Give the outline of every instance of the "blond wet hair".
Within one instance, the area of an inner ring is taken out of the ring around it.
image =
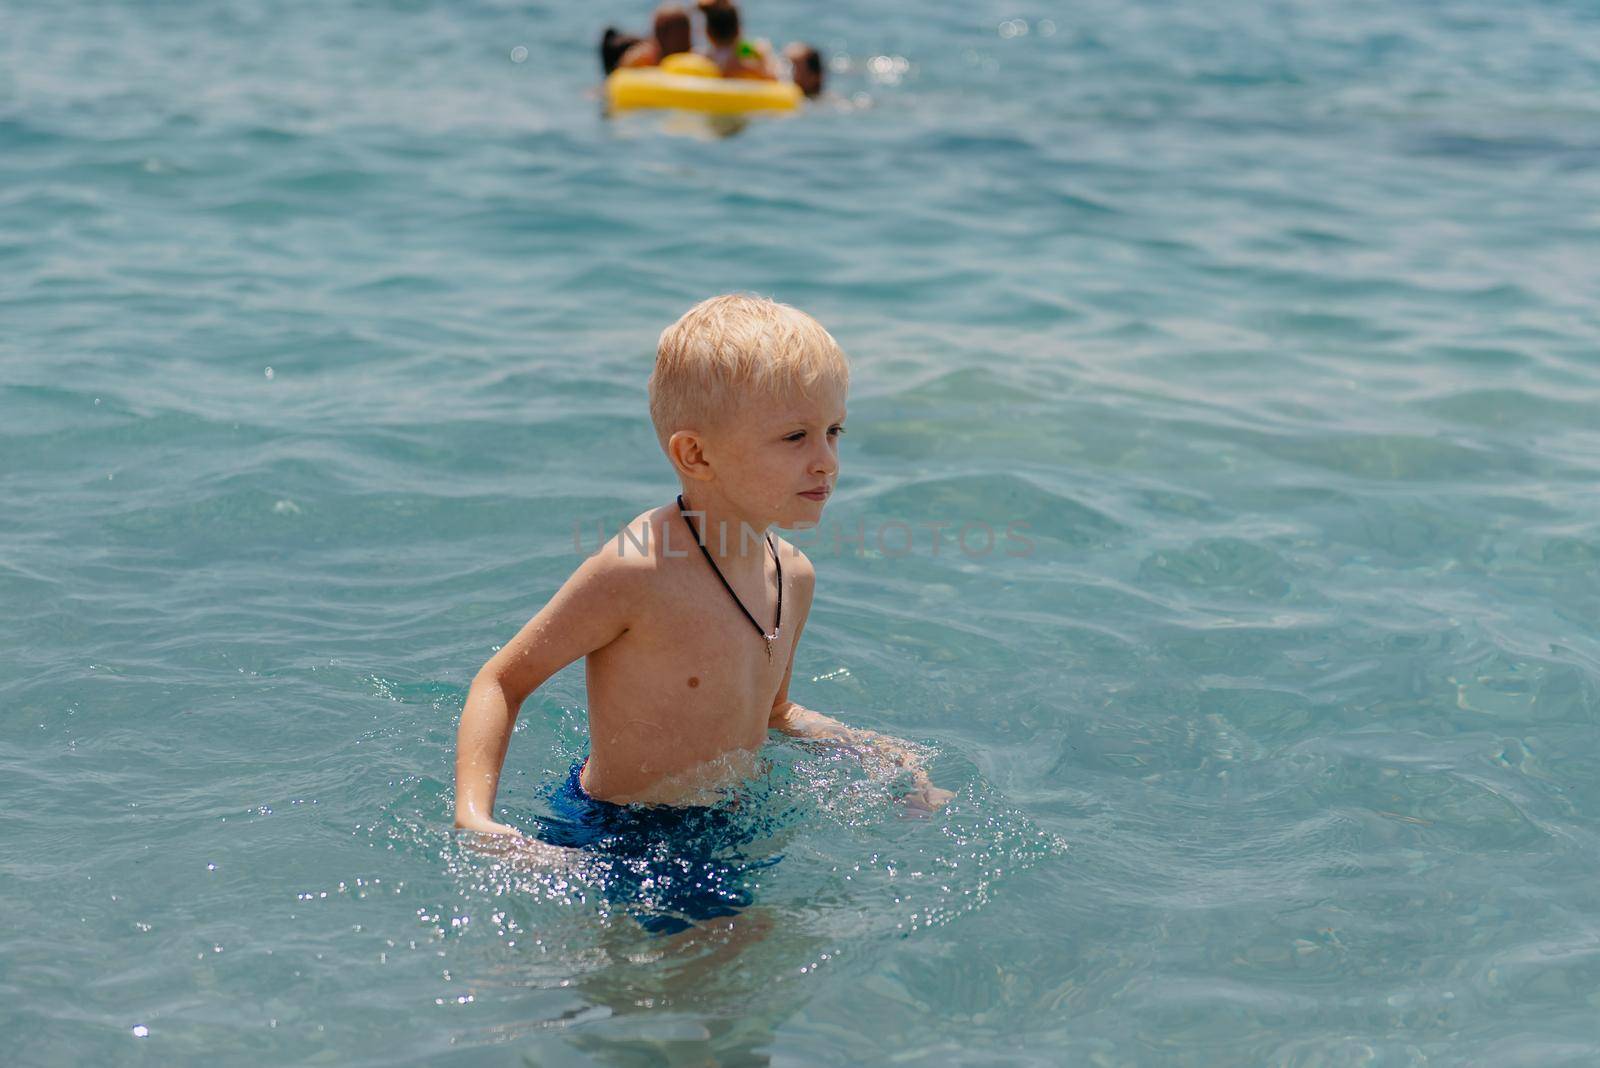
[[[812,317],[788,305],[755,295],[729,294],[703,300],[662,332],[649,388],[649,407],[657,434],[664,448],[674,432],[687,429],[707,430],[737,408],[741,397],[755,391],[777,397],[797,391],[807,393],[820,382],[848,386],[848,362],[834,338]]]

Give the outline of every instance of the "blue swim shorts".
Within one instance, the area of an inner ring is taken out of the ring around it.
[[[739,811],[728,805],[702,806],[616,805],[586,795],[579,780],[583,762],[576,761],[565,779],[553,782],[544,793],[551,815],[536,815],[537,837],[551,844],[584,850],[596,858],[605,900],[626,910],[649,932],[667,935],[688,929],[696,921],[732,916],[753,903],[756,871],[776,864],[781,855],[752,859],[744,850],[758,834],[755,820],[741,819]]]

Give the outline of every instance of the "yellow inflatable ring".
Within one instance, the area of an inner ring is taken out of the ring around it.
[[[681,52],[668,55],[660,63],[658,69],[667,73],[691,75],[707,77],[721,77],[720,69],[711,58],[697,53],[689,52]]]
[[[793,83],[721,77],[715,64],[706,57],[690,53],[681,53],[667,56],[661,66],[653,68],[618,68],[606,79],[606,95],[612,109],[673,108],[716,114],[736,114],[753,111],[787,111],[797,108],[802,98],[802,92]]]

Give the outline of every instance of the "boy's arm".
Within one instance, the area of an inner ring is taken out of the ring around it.
[[[627,564],[613,553],[603,551],[585,560],[549,602],[476,674],[462,712],[457,737],[455,827],[491,833],[518,833],[515,828],[494,821],[493,808],[498,782],[515,721],[524,699],[558,670],[615,639],[626,630],[631,602]]]
[[[909,772],[915,789],[906,799],[908,806],[923,811],[935,811],[954,797],[954,793],[935,786],[921,765],[920,758],[900,740],[874,731],[850,727],[833,717],[801,707],[787,696],[800,637],[811,606],[815,585],[815,572],[809,561],[796,550],[795,587],[798,601],[796,637],[785,674],[777,693],[769,720],[769,728],[799,738],[867,748],[888,759],[892,764]]]

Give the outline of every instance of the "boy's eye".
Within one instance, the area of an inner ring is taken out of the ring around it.
[[[806,431],[797,431],[789,435],[785,436],[782,440],[789,442],[797,442],[803,440],[806,434]],[[837,425],[829,428],[828,433],[829,437],[837,437],[845,432],[845,427]]]

